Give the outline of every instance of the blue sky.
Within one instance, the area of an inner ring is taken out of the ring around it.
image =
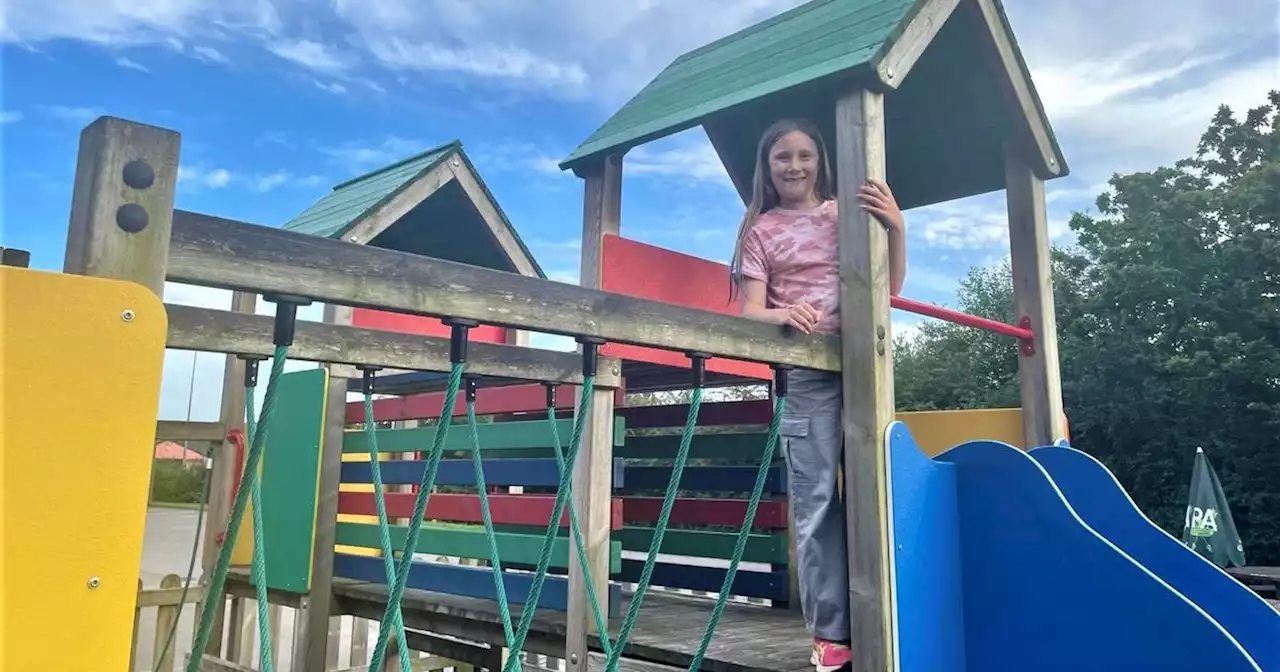
[[[746,0],[730,4],[668,0],[326,0],[59,0],[8,0],[0,29],[3,82],[0,100],[3,172],[2,245],[30,249],[36,268],[60,269],[79,130],[103,113],[173,128],[184,136],[177,207],[275,226],[307,207],[337,182],[457,137],[542,266],[555,278],[576,282],[582,182],[553,166],[678,54],[795,5],[797,0]],[[1257,105],[1277,79],[1275,8],[1265,0],[1230,1],[1190,0],[1173,5],[1155,0],[1006,0],[1007,11],[1074,174],[1049,184],[1050,229],[1058,242],[1070,242],[1065,223],[1073,210],[1088,209],[1111,173],[1150,169],[1188,154],[1218,104]],[[639,240],[715,260],[726,260],[742,208],[700,130],[634,149],[625,162],[623,234]],[[910,266],[904,294],[936,303],[953,303],[956,283],[972,266],[996,263],[1007,254],[1003,194],[997,193],[908,212]],[[169,353],[162,417],[215,414],[221,358],[204,354],[194,364],[190,353]],[[176,286],[166,300],[226,308],[225,293]],[[895,315],[897,329],[910,330],[911,316]]]

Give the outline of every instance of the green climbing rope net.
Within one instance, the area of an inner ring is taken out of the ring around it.
[[[559,476],[557,493],[530,588],[518,626],[513,629],[509,605],[505,593],[501,560],[490,512],[476,418],[474,388],[470,388],[467,397],[467,418],[471,452],[500,617],[509,654],[503,672],[516,672],[522,667],[521,654],[534,619],[563,513],[572,491],[572,477],[587,418],[591,415],[595,376],[585,376],[572,436],[566,452],[560,444],[553,401],[547,410]],[[691,447],[704,390],[699,384],[693,391],[678,451],[640,579],[617,638],[611,641],[595,587],[575,507],[568,506],[570,530],[602,651],[606,657],[605,671],[617,672],[648,590]],[[441,424],[423,478],[415,515],[389,598],[371,669],[381,669],[391,619],[398,616],[411,555],[435,478],[448,425],[447,411],[453,407],[462,379],[462,365],[455,363],[446,392]],[[747,509],[721,589],[689,669],[700,668],[724,610],[746,546],[779,439],[779,427],[786,395],[778,396],[767,439]],[[375,497],[381,512],[384,495],[375,472]],[[393,562],[386,550],[390,542],[383,542],[390,577]],[[366,417],[372,417],[370,406]]]
[[[442,410],[442,419],[436,432],[427,466],[424,470],[415,502],[415,509],[406,536],[401,559],[393,583],[390,588],[370,667],[371,670],[382,670],[391,627],[394,622],[394,614],[400,612],[400,607],[415,549],[431,492],[434,488],[439,463],[443,454],[443,446],[452,422],[450,420],[462,379],[463,362],[456,362],[452,365]],[[382,491],[376,491],[376,497],[384,497]]]
[[[269,628],[268,611],[269,606],[265,572],[265,549],[262,518],[261,485],[260,480],[254,479],[251,490],[251,499],[254,542],[251,563],[251,576],[255,589],[260,644],[260,669],[264,672],[273,672],[274,668]],[[256,423],[254,409],[254,389],[251,385],[246,391],[246,428],[250,436],[256,436]],[[265,434],[265,423],[263,429]]]
[[[200,619],[186,672],[197,672],[201,669],[203,652],[208,643],[215,617],[221,611],[223,591],[235,542],[242,522],[244,511],[250,499],[254,500],[254,528],[255,540],[251,571],[258,599],[259,621],[262,654],[261,666],[264,671],[272,670],[267,609],[265,570],[265,549],[262,542],[260,492],[258,481],[259,467],[265,444],[266,432],[274,410],[277,384],[287,358],[288,346],[279,344],[274,350],[272,366],[265,393],[261,419],[254,424],[250,410],[248,425],[251,441],[245,460],[242,479],[236,495],[211,582],[205,594]]]
[[[518,627],[513,627],[503,576],[501,560],[489,504],[475,408],[475,388],[469,384],[466,407],[471,454],[500,615],[509,654],[503,672],[516,672],[534,617],[565,508],[572,492],[572,476],[594,395],[594,374],[585,377],[568,452],[560,446],[553,401],[547,407],[559,478],[558,489],[535,572]],[[211,583],[204,604],[187,672],[197,672],[210,635],[246,504],[252,502],[254,543],[251,573],[257,597],[260,645],[260,670],[274,672],[269,627],[261,494],[258,470],[275,401],[277,383],[287,357],[287,345],[275,348],[260,421],[255,420],[252,385],[247,386],[247,429],[252,441],[245,459],[244,470]],[[463,381],[463,362],[455,362],[451,368],[440,421],[419,487],[415,507],[397,568],[387,515],[373,411],[371,373],[367,371],[364,397],[371,472],[379,527],[379,541],[390,590],[369,670],[382,670],[393,628],[402,672],[412,669],[405,636],[401,604],[429,499],[434,487],[457,396]],[[646,597],[690,450],[704,391],[700,384],[694,387],[680,444],[640,579],[616,639],[611,641],[596,591],[575,507],[568,506],[570,530],[608,672],[616,672]],[[716,602],[689,670],[700,668],[724,609],[742,557],[777,445],[785,395],[777,397],[768,437],[744,520]]]
[[[364,390],[365,428],[370,454],[370,466],[374,492],[379,494],[375,497],[379,527],[380,547],[383,558],[388,583],[392,582],[396,574],[386,507],[381,472],[380,457],[377,445],[377,434],[373,408],[373,390],[371,384],[366,384]],[[411,672],[411,662],[406,643],[401,609],[397,605],[391,617],[397,639],[397,650],[399,654],[401,672]]]

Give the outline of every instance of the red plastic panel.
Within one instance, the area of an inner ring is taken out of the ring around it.
[[[738,315],[737,303],[729,301],[728,266],[697,257],[638,242],[607,233],[602,240],[602,290],[724,314]],[[688,368],[688,358],[682,353],[630,345],[608,343],[599,350],[603,356]],[[772,380],[772,370],[765,364],[714,358],[707,362],[707,369],[714,372]]]
[[[353,308],[353,326],[403,333],[442,337],[449,337],[452,329],[443,323],[440,319],[399,313],[360,308]],[[506,343],[506,329],[502,326],[480,325],[469,330],[469,342]]]
[[[533,384],[478,389],[475,403],[476,415],[497,415],[514,413],[546,411],[546,386]],[[411,420],[440,417],[445,396],[444,392],[431,392],[402,397],[393,397],[375,400],[373,405],[375,418],[379,421]],[[556,401],[557,409],[573,409],[576,404],[577,386],[563,385],[558,391]],[[364,422],[364,401],[347,403],[346,421],[350,423]],[[466,415],[465,395],[458,394],[452,416]]]

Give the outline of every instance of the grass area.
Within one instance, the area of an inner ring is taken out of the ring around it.
[[[153,501],[149,503],[149,507],[185,510],[198,510],[202,506],[198,503],[186,502],[167,502]]]

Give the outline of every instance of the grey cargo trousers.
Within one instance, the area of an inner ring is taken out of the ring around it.
[[[788,489],[792,514],[795,520],[799,589],[803,615],[810,633],[817,638],[834,641],[848,641],[850,633],[845,507],[837,489],[837,470],[843,455],[842,402],[842,381],[839,374],[806,370],[789,371],[789,390],[780,424],[780,441],[788,471]]]

